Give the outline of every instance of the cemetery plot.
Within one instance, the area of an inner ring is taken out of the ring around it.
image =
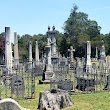
[[[6,72],[4,68],[3,70],[1,66],[0,76],[0,80],[1,84],[0,85],[0,97],[1,99],[4,98],[10,97],[16,99],[22,99],[26,98],[26,99],[30,98],[34,98],[35,96],[35,75],[34,77],[33,72],[25,72],[22,67],[22,70],[20,67],[20,70],[13,70],[11,71],[15,71],[11,73],[13,74],[7,73],[7,70]]]

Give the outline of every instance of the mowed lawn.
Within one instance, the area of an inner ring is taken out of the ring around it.
[[[61,110],[110,110],[110,92],[101,92],[99,93],[83,94],[72,95],[71,97],[73,104],[73,106],[68,107],[64,109]],[[38,102],[39,92],[44,90],[49,89],[49,84],[45,84],[39,85],[37,81],[36,84],[36,97],[35,99],[25,100],[21,100],[18,102],[22,107],[29,108],[31,110],[36,110],[38,105]]]

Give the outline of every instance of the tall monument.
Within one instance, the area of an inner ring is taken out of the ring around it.
[[[11,71],[12,69],[12,50],[10,38],[10,27],[5,27],[5,64],[7,69]]]
[[[50,30],[50,26],[48,26],[47,36],[49,39],[49,40],[51,47],[51,60],[52,64],[58,64],[58,59],[59,61],[58,56],[56,49],[56,37],[57,31],[55,30],[55,26],[52,27],[52,30]]]
[[[90,72],[91,74],[91,45],[90,41],[87,41],[86,50],[86,71]]]
[[[35,65],[39,65],[39,51],[38,46],[38,42],[36,40],[35,49]]]
[[[17,66],[19,65],[19,60],[18,47],[18,39],[17,32],[14,32],[14,65]]]

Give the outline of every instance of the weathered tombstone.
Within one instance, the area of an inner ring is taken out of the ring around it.
[[[15,99],[8,98],[0,100],[0,110],[28,110],[30,109],[23,108],[18,104],[19,103],[14,100]]]
[[[91,73],[91,46],[90,41],[87,41],[86,54],[86,73],[87,71]]]
[[[19,75],[13,75],[11,79],[11,90],[12,94],[19,95],[24,95],[25,90],[24,81],[23,77]]]
[[[34,75],[36,76],[44,74],[43,73],[43,66],[41,65],[36,65],[34,69]]]
[[[17,32],[14,32],[14,64],[17,69],[18,64],[19,66],[19,61],[18,48],[18,39]]]
[[[73,81],[69,80],[71,79],[66,79],[64,80],[59,80],[57,85],[59,89],[70,91],[73,89]]]
[[[33,42],[29,41],[29,45],[28,52],[29,50],[28,57],[29,61],[28,62],[28,69],[31,70],[32,68],[32,43]]]
[[[5,64],[7,69],[11,71],[10,72],[12,72],[12,50],[10,38],[10,27],[5,27]],[[9,73],[9,71],[7,72]]]
[[[35,65],[39,65],[39,51],[38,46],[38,42],[36,40],[35,51]]]
[[[104,41],[102,39],[102,44],[100,52],[100,58],[101,60],[105,60],[106,54],[105,55],[105,50]]]

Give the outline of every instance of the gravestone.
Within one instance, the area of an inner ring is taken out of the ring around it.
[[[37,76],[44,74],[43,73],[43,65],[36,65],[34,69],[34,75]]]
[[[64,80],[59,80],[57,85],[59,89],[70,91],[73,89],[73,81],[69,80],[71,79],[66,79]]]
[[[25,90],[24,81],[23,77],[19,75],[13,75],[11,79],[11,90],[12,94],[19,95],[24,95]]]
[[[17,102],[14,100],[10,98],[8,98],[0,100],[0,110],[30,110],[25,108],[24,108],[19,105],[18,102]]]

